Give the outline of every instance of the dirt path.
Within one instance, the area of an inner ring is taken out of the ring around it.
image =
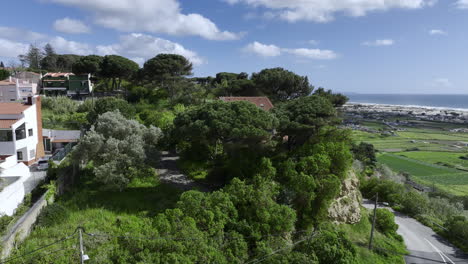
[[[160,163],[157,169],[159,177],[161,182],[173,185],[173,186],[184,191],[191,190],[195,189],[200,191],[207,192],[211,191],[209,187],[201,184],[194,181],[184,174],[180,172],[177,166],[177,162],[179,158],[176,154],[166,151],[162,151],[161,154]]]

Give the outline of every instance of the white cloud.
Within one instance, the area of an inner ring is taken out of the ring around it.
[[[54,37],[48,41],[55,49],[57,53],[62,54],[67,54],[88,55],[94,53],[94,48],[88,44],[72,41],[67,40],[61,37]]]
[[[246,52],[256,54],[265,57],[275,57],[281,55],[281,49],[278,47],[274,45],[268,45],[260,43],[256,41],[255,42],[248,44],[243,50]]]
[[[29,47],[29,44],[14,41],[1,38],[0,39],[0,57],[7,57],[16,58],[18,55],[23,54],[27,52]]]
[[[449,79],[445,78],[437,78],[432,81],[431,86],[436,87],[445,87],[443,88],[451,87],[453,86]]]
[[[329,50],[315,49],[301,48],[293,49],[285,48],[281,48],[275,45],[270,45],[264,44],[256,41],[249,44],[243,48],[243,51],[265,57],[274,57],[279,56],[284,53],[291,54],[301,58],[309,59],[328,60],[337,58],[339,56],[333,51]]]
[[[439,29],[433,29],[429,31],[429,34],[432,35],[447,35],[447,32],[444,31]]]
[[[462,9],[468,9],[468,0],[458,0],[455,4],[457,8]]]
[[[188,14],[183,14],[178,0],[48,0],[48,1],[66,5],[73,6],[89,11],[94,15],[94,22],[99,25],[125,32],[133,32],[137,31],[155,33],[163,33],[173,35],[195,35],[212,40],[231,40],[240,38],[242,34],[226,31],[222,31],[217,27],[215,23],[199,14],[194,13]]]
[[[394,45],[395,41],[391,39],[377,39],[379,40],[371,41],[367,41],[362,43],[363,45],[368,46],[389,46]]]
[[[363,16],[370,12],[377,11],[384,11],[397,8],[404,9],[416,9],[434,5],[437,0],[335,0],[331,1],[321,0],[222,0],[231,4],[244,3],[253,7],[264,7],[270,10],[277,17],[290,22],[303,21],[326,22],[333,20],[336,13],[345,13],[351,16]],[[468,1],[468,0],[459,0],[462,1]]]
[[[1,27],[0,25],[0,36],[3,38],[11,40],[20,41],[27,41],[32,42],[40,40],[45,39],[47,36],[43,34],[22,29],[9,27]]]
[[[300,48],[296,49],[283,49],[284,52],[296,55],[297,56],[304,58],[322,60],[329,60],[337,58],[338,56],[335,52],[330,50],[312,49],[303,48]]]
[[[113,54],[127,57],[135,61],[141,65],[147,60],[161,53],[179,54],[185,57],[197,66],[204,63],[203,59],[195,52],[187,49],[180,44],[163,39],[143,34],[134,33],[121,36],[119,42],[109,45],[100,45],[96,46],[81,42],[71,41],[59,36],[49,37],[45,35],[41,35],[41,42],[36,43],[38,47],[43,47],[46,43],[50,43],[55,49],[58,54],[69,54],[86,55],[93,54],[108,55]],[[10,36],[6,34],[5,38],[0,38],[0,57],[16,58],[19,54],[25,54],[28,50],[30,45],[28,41],[17,41],[13,38],[7,38]],[[16,32],[14,28],[10,28],[9,31]],[[40,33],[30,32],[32,36]]]
[[[111,45],[101,45],[96,47],[97,53],[102,55],[117,54],[132,58],[141,65],[146,60],[151,58],[161,53],[179,54],[185,57],[197,66],[203,63],[203,59],[195,52],[185,48],[180,44],[163,39],[144,34],[131,33],[131,34],[121,36],[119,43]]]
[[[319,41],[315,40],[310,40],[307,42],[311,45],[318,45],[319,43]]]
[[[82,22],[83,21],[72,19],[67,17],[65,18],[56,20],[53,26],[55,30],[60,32],[72,34],[77,34],[88,33],[90,32],[90,28]]]

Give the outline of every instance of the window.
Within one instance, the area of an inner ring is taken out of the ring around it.
[[[33,129],[28,129],[28,136],[33,136]]]
[[[23,160],[23,153],[20,151],[18,151],[17,154],[17,159],[19,160]]]
[[[30,160],[34,159],[35,157],[35,150],[33,149],[31,150],[30,151]]]
[[[22,125],[18,127],[15,131],[16,139],[17,140],[25,139],[26,137],[26,133],[25,124],[23,123]]]
[[[9,142],[13,141],[13,137],[12,134],[13,136],[12,130],[0,130],[0,142]]]
[[[10,101],[15,101],[15,99],[10,99]]]

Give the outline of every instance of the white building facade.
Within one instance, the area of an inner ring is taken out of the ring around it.
[[[44,151],[42,139],[42,119],[40,106],[40,97],[36,96],[37,97],[29,97],[27,103],[0,103],[0,157],[7,158],[5,157],[16,156],[17,161],[27,164],[33,163],[40,158],[44,156]]]
[[[37,90],[38,84],[30,81],[30,80],[19,79],[10,77],[9,79],[4,81],[0,81],[0,102],[26,102],[28,96],[33,96],[37,94]]]

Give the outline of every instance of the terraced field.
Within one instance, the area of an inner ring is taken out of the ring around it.
[[[466,172],[455,169],[428,163],[422,161],[388,153],[378,155],[378,161],[388,166],[395,171],[400,172],[404,172],[410,174],[413,180],[422,184],[430,186],[435,186],[440,189],[456,195],[468,195],[468,172]]]

